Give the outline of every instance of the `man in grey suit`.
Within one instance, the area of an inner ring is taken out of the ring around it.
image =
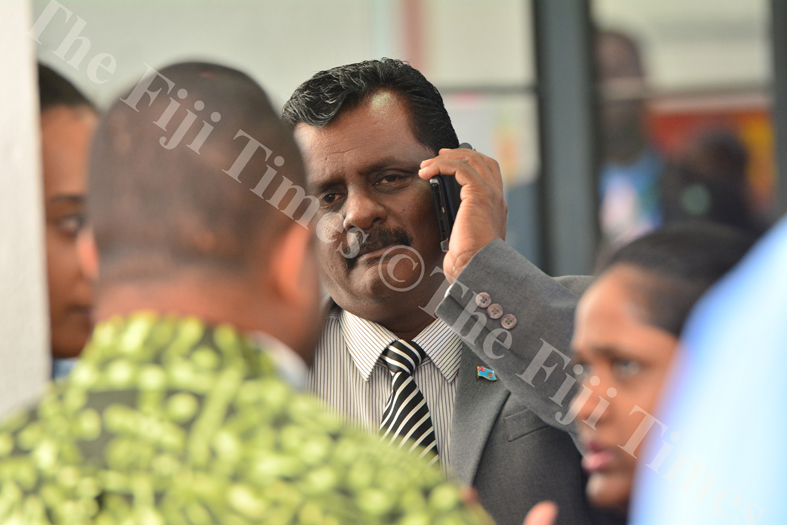
[[[449,287],[473,256],[487,245],[493,250],[505,233],[506,211],[499,167],[493,159],[467,149],[456,149],[459,143],[439,93],[418,71],[399,61],[387,59],[347,65],[318,73],[295,91],[283,110],[283,119],[292,125],[308,166],[309,208],[316,220],[321,278],[332,300],[307,386],[334,408],[370,431],[379,431],[392,445],[412,447],[477,490],[480,501],[499,524],[521,524],[531,506],[543,500],[556,501],[560,508],[559,524],[590,523],[579,453],[568,433],[548,423],[509,390],[459,336],[475,343],[472,334],[457,330],[465,306],[453,321],[436,320],[433,313]],[[530,306],[518,312],[518,319],[486,300],[495,294],[468,294],[494,323],[469,312],[467,326],[506,339],[505,332],[561,345],[570,340],[578,286],[557,282],[538,271],[525,281],[498,284],[517,289]],[[452,176],[463,186],[462,203],[447,253],[441,250],[435,210],[428,179],[439,173]]]

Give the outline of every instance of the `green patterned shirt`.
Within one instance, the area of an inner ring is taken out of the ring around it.
[[[210,329],[194,318],[161,317],[141,312],[125,319],[116,318],[97,326],[79,364],[65,382],[52,388],[32,411],[17,414],[0,425],[0,524],[168,524],[179,525],[271,523],[334,524],[354,523],[457,524],[485,522],[482,510],[463,506],[457,486],[444,480],[440,471],[381,444],[376,438],[350,429],[324,411],[315,399],[296,392],[276,375],[272,360],[246,337],[227,325]]]

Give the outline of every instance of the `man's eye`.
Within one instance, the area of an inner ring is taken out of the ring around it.
[[[324,205],[329,206],[335,203],[340,197],[341,196],[337,193],[331,193],[323,195],[320,199],[321,203]]]
[[[629,379],[642,371],[642,365],[636,361],[625,359],[616,359],[611,364],[613,373],[618,380],[624,380]]]
[[[60,219],[56,221],[56,227],[63,233],[72,237],[76,237],[85,224],[85,216],[82,214],[74,214]]]
[[[391,174],[382,176],[378,179],[377,184],[392,184],[400,181],[406,178],[405,176],[398,174]]]

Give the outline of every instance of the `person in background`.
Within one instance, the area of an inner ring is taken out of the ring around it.
[[[766,224],[752,209],[750,191],[747,179],[748,155],[744,145],[732,132],[716,130],[701,134],[689,147],[679,160],[671,163],[665,170],[662,183],[663,189],[664,224],[703,221],[729,225],[749,232],[759,237],[767,228]]]
[[[601,228],[604,244],[612,250],[662,225],[660,181],[664,165],[661,155],[650,145],[647,131],[644,98],[646,85],[644,68],[637,43],[630,36],[614,31],[602,31],[596,36],[595,47],[596,67],[603,97],[600,112],[601,171],[599,175],[600,211]]]
[[[667,387],[668,371],[680,350],[679,339],[692,308],[708,289],[742,259],[753,244],[753,236],[728,227],[706,224],[669,227],[637,239],[614,254],[597,280],[582,297],[577,308],[575,330],[572,344],[575,364],[581,366],[581,388],[586,394],[575,397],[576,423],[584,451],[583,466],[589,477],[587,492],[590,502],[597,507],[615,511],[627,517],[636,466],[654,461],[655,451],[643,454],[644,434],[639,434],[647,417],[655,413],[660,396]],[[550,513],[542,507],[534,510],[526,525],[546,525],[554,522],[554,505]],[[674,523],[670,519],[652,523]],[[659,435],[656,425],[651,432]]]
[[[98,115],[94,105],[66,79],[49,67],[39,64],[38,71],[46,228],[46,243],[51,347],[53,362],[53,377],[58,378],[68,373],[85,345],[92,330],[91,311],[93,300],[92,284],[79,265],[76,246],[77,237],[85,222],[85,192],[90,142],[98,122]]]
[[[305,185],[304,167],[291,133],[283,127],[263,90],[244,73],[214,64],[184,63],[147,75],[105,114],[92,147],[87,210],[93,235],[85,231],[78,240],[80,258],[89,274],[98,276],[93,336],[72,373],[33,408],[0,424],[0,523],[202,523],[206,524],[297,523],[480,523],[486,519],[479,507],[465,507],[458,487],[446,481],[440,471],[411,455],[385,447],[377,437],[351,430],[325,412],[311,396],[298,392],[321,329],[320,294],[313,234],[285,212],[292,197],[279,199],[282,211],[269,201],[281,184]],[[247,155],[247,144],[260,144],[277,156]],[[258,190],[263,176],[271,185],[269,191]]]

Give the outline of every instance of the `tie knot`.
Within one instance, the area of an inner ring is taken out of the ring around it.
[[[382,353],[383,360],[393,375],[394,374],[402,372],[412,375],[426,354],[420,346],[411,341],[398,340],[389,344]]]

